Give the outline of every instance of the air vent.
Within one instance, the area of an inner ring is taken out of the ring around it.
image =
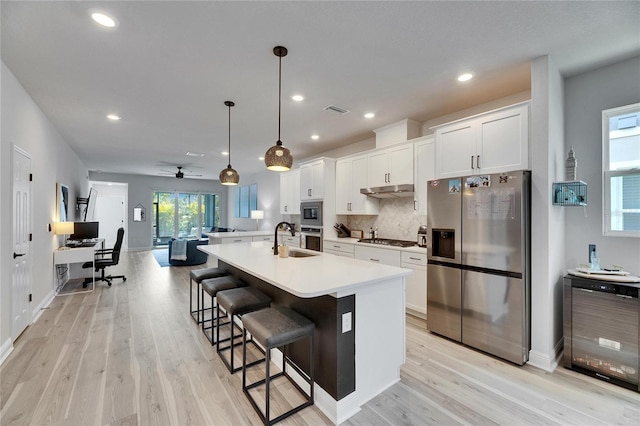
[[[349,110],[339,107],[335,105],[330,105],[324,108],[325,111],[335,112],[339,114],[345,114],[349,112]]]

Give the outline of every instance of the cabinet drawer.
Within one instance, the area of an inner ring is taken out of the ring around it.
[[[383,264],[400,267],[401,261],[401,256],[400,251],[368,247],[358,245],[355,248],[355,258]]]
[[[353,258],[354,256],[353,252],[347,252],[329,249],[328,249],[325,247],[323,251],[325,253],[326,253],[338,256],[345,257]]]
[[[237,237],[235,238],[222,238],[221,241],[222,244],[229,244],[238,243],[251,242],[253,241],[252,237]]]
[[[286,245],[296,247],[300,247],[300,238],[299,236],[293,237],[289,235],[290,236],[283,236],[279,238],[280,241],[285,243]]]
[[[326,241],[326,239],[323,243],[323,251],[328,251],[328,250],[341,252],[345,253],[354,254],[354,245],[352,244],[335,242],[333,241]]]
[[[252,241],[273,241],[273,236],[269,235],[267,236],[256,236],[252,237]]]
[[[410,264],[427,266],[427,253],[421,254],[410,252],[401,252],[401,259],[402,263],[406,263]]]

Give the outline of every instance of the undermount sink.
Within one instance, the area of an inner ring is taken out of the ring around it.
[[[291,250],[289,250],[289,257],[297,257],[302,258],[307,257],[311,257],[319,255],[319,253],[311,253],[299,251]]]

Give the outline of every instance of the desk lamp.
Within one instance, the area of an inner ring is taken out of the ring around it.
[[[251,213],[251,218],[256,220],[256,230],[259,230],[259,220],[264,218],[264,211],[262,210],[252,210]]]
[[[73,234],[75,231],[74,226],[74,222],[57,222],[55,225],[55,234],[58,235],[65,235],[63,247],[66,245],[67,237],[67,235]]]

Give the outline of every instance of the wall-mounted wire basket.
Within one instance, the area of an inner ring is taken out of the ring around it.
[[[587,184],[582,181],[566,181],[564,182],[554,182],[552,185],[552,202],[554,205],[567,206],[587,206]]]

